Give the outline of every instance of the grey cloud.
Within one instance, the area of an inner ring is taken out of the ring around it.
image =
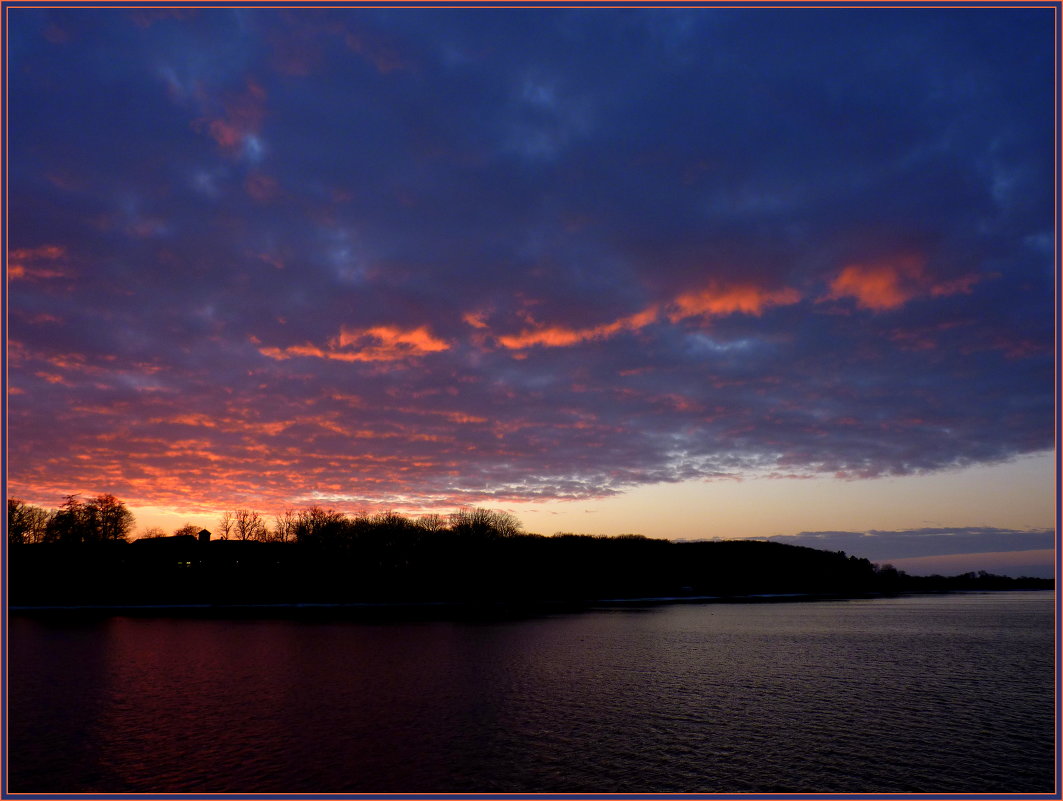
[[[803,532],[793,535],[782,535],[766,538],[773,541],[830,550],[843,550],[852,555],[873,560],[882,560],[970,553],[980,553],[1050,549],[1056,545],[1055,533],[1051,529],[1015,530],[987,527],[966,527],[962,528],[928,528],[894,531],[878,531],[856,532],[834,531]]]

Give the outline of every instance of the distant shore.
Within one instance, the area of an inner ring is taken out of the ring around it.
[[[687,605],[829,602],[962,594],[993,594],[1001,592],[1052,592],[1054,588],[1023,588],[999,590],[955,590],[909,591],[847,595],[816,593],[758,593],[743,595],[664,596],[596,599],[581,601],[550,600],[532,601],[388,601],[244,603],[90,604],[13,605],[8,607],[9,614],[30,616],[47,615],[166,617],[276,617],[336,615],[359,618],[414,619],[450,619],[494,617],[519,617],[538,614],[571,613],[640,607]]]

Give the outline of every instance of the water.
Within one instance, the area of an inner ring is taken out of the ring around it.
[[[363,623],[337,620],[131,618],[60,620],[13,616],[9,626],[9,792],[745,792],[1051,792],[1053,788],[1053,594],[1033,592],[916,597],[837,602],[673,606],[593,612],[500,622]]]

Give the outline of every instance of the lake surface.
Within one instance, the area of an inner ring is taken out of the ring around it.
[[[1053,594],[1047,591],[825,602],[683,605],[597,611],[497,622],[355,622],[332,619],[49,618],[13,616],[9,623],[9,792],[738,792],[1051,792],[1053,788]]]

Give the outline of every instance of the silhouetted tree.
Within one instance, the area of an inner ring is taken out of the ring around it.
[[[271,538],[273,541],[283,542],[296,541],[297,512],[293,509],[289,508],[274,516],[275,522]]]
[[[149,527],[142,530],[138,538],[136,539],[158,539],[167,536],[162,528],[158,527]]]
[[[242,541],[266,541],[268,530],[262,517],[258,512],[247,509],[237,509],[233,514],[232,536],[236,539]]]
[[[445,530],[447,526],[447,521],[442,515],[432,513],[420,516],[415,524],[425,531],[430,532],[439,532]]]
[[[402,531],[411,531],[417,528],[411,520],[403,515],[391,510],[372,516],[368,521],[370,526],[379,530]]]
[[[85,506],[77,495],[66,495],[64,501],[52,516],[48,524],[45,535],[45,541],[64,544],[77,544],[87,541],[87,536],[91,527]]]
[[[496,536],[509,537],[518,535],[522,533],[521,525],[515,516],[507,512],[490,510],[473,507],[463,507],[450,515],[450,529],[457,534],[471,535],[475,537],[487,537]]]
[[[342,539],[347,522],[346,518],[342,513],[332,509],[327,509],[317,506],[313,506],[296,513],[295,536],[298,542],[313,542],[319,544],[336,543]]]
[[[173,536],[190,536],[197,537],[202,528],[191,523],[187,523],[182,526],[173,532]]]
[[[234,523],[234,516],[232,512],[227,511],[223,513],[219,523],[218,529],[219,533],[219,539],[224,540],[228,540],[233,531]]]
[[[900,589],[908,577],[904,572],[899,570],[891,564],[887,564],[880,565],[874,565],[875,582],[879,590],[885,592],[893,592]]]
[[[14,498],[8,498],[8,535],[9,543],[16,544],[34,544],[44,541],[49,520],[51,513],[46,509],[26,503],[20,499]]]
[[[113,494],[105,493],[92,498],[84,504],[84,511],[87,522],[87,541],[126,541],[135,521],[133,514]]]

